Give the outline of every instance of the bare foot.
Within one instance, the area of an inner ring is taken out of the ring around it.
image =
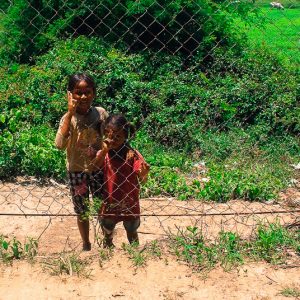
[[[91,251],[91,243],[89,242],[84,242],[82,246],[82,250],[85,251]]]

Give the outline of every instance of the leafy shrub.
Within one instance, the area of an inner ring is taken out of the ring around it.
[[[168,194],[183,199],[192,198],[226,201],[236,197],[253,200],[274,199],[278,191],[287,186],[292,173],[289,164],[298,159],[299,143],[294,135],[299,132],[299,118],[297,118],[296,77],[293,70],[289,70],[264,50],[253,52],[247,51],[238,59],[229,51],[223,53],[219,50],[211,53],[214,58],[205,73],[195,61],[193,69],[185,70],[180,56],[144,54],[125,54],[121,51],[105,46],[100,39],[79,38],[59,42],[47,54],[40,56],[34,66],[13,64],[0,69],[1,83],[0,92],[0,176],[31,175],[62,178],[65,172],[64,152],[56,150],[53,143],[59,120],[66,110],[66,92],[67,76],[72,73],[86,70],[93,75],[98,83],[96,105],[101,105],[111,112],[121,111],[138,126],[139,134],[136,141],[137,148],[143,151],[152,168],[148,184],[144,187],[144,195]],[[194,160],[202,156],[207,163],[210,180],[205,186],[196,180],[191,183],[188,179],[192,161],[189,155],[194,153]],[[282,85],[274,84],[280,80]]]
[[[28,62],[34,57],[46,51],[58,38],[82,35],[89,36],[93,35],[103,37],[106,42],[110,44],[120,42],[126,45],[132,50],[151,48],[160,50],[163,48],[171,53],[182,52],[186,55],[194,54],[195,50],[204,54],[216,46],[227,46],[239,44],[238,32],[232,24],[233,17],[239,15],[246,19],[249,12],[255,8],[245,1],[234,7],[218,1],[199,0],[195,1],[175,0],[171,2],[163,0],[150,1],[146,0],[136,1],[119,1],[115,3],[109,0],[103,0],[100,4],[90,0],[82,2],[71,0],[62,0],[34,1],[16,0],[11,5],[5,4],[1,5],[3,12],[0,19],[0,26],[7,29],[0,34],[0,60],[6,61],[13,60]]]
[[[25,128],[13,134],[6,131],[0,138],[0,141],[2,146],[0,150],[0,177],[5,177],[21,175],[27,175],[41,177],[52,177],[63,178],[65,174],[65,157],[64,153],[55,148],[54,143],[55,132],[47,126],[37,126],[39,127]]]
[[[282,262],[285,258],[286,254],[284,250],[287,248],[291,248],[297,250],[300,244],[299,233],[290,231],[280,225],[278,221],[277,223],[266,224],[262,224],[258,227],[256,236],[255,241],[252,248],[251,254],[255,257],[260,257],[265,260],[269,262],[275,263]]]
[[[8,237],[1,235],[0,236],[0,260],[5,263],[11,263],[13,259],[19,259],[26,258],[32,261],[37,254],[38,246],[38,241],[32,238],[27,238],[23,245],[19,240],[17,240],[15,236],[11,241]]]

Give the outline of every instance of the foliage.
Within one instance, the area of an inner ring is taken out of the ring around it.
[[[286,297],[292,297],[296,298],[296,299],[300,297],[300,292],[299,288],[295,287],[286,287],[279,293],[282,295]]]
[[[283,227],[278,223],[271,223],[259,226],[256,235],[249,241],[241,239],[237,233],[221,231],[218,237],[214,242],[205,238],[200,228],[191,226],[187,227],[184,231],[179,229],[177,234],[171,236],[171,247],[178,258],[187,262],[198,271],[208,271],[219,264],[227,271],[244,263],[245,259],[263,260],[269,262],[277,264],[286,261],[287,257],[286,250],[288,249],[296,251],[299,246],[299,233],[293,231],[289,231]]]
[[[27,175],[41,177],[52,177],[62,178],[65,174],[65,157],[54,145],[54,136],[55,132],[46,125],[28,128],[24,127],[23,129],[19,128],[16,132],[5,131],[0,137],[1,146],[0,151],[0,177],[7,177],[19,175]]]
[[[133,143],[144,155],[152,167],[148,182],[143,188],[143,195],[171,195],[183,200],[191,198],[213,200],[222,202],[234,198],[262,201],[275,198],[280,190],[287,187],[293,174],[290,164],[299,161],[299,135],[300,126],[297,78],[295,69],[287,67],[283,62],[266,48],[244,49],[237,55],[235,51],[216,46],[210,53],[209,59],[204,62],[201,51],[187,62],[181,56],[147,51],[140,53],[127,53],[107,45],[107,41],[97,38],[82,37],[56,41],[46,54],[36,57],[34,65],[11,63],[0,68],[1,83],[0,88],[0,179],[20,175],[30,175],[63,179],[65,175],[65,154],[54,147],[53,142],[60,118],[66,111],[66,87],[68,75],[80,71],[87,71],[95,78],[98,85],[95,105],[103,106],[110,112],[122,112],[137,125],[139,134]],[[206,182],[193,174],[193,167],[200,159],[206,162]],[[131,6],[132,11],[137,10],[137,6]],[[13,6],[3,9],[12,10]]]
[[[58,257],[49,258],[43,262],[43,265],[46,270],[49,270],[51,275],[62,275],[64,274],[72,276],[76,274],[79,277],[89,278],[90,276],[91,271],[87,269],[88,264],[88,260],[86,259],[82,259],[80,258],[78,253],[74,253],[74,252],[69,253],[64,251],[64,252],[60,253]]]
[[[138,245],[137,243],[127,244],[123,243],[122,246],[123,250],[127,252],[129,256],[129,257],[132,261],[134,266],[137,267],[145,266],[146,262],[146,253],[144,253],[144,252],[146,248],[141,249],[138,249]]]
[[[71,0],[58,0],[36,1],[16,0],[11,5],[3,4],[0,8],[4,11],[0,16],[0,28],[7,29],[0,32],[0,61],[14,61],[29,62],[34,57],[48,50],[58,38],[82,35],[89,36],[93,35],[103,37],[106,42],[110,44],[120,42],[133,50],[149,48],[161,50],[163,48],[171,53],[182,52],[186,55],[192,54],[196,51],[206,53],[216,45],[227,46],[238,43],[239,37],[232,24],[233,16],[239,15],[246,19],[250,10],[256,9],[249,3],[243,0],[237,8],[218,1],[206,0],[189,1],[185,0],[175,0],[170,2],[163,0],[119,1],[115,3],[109,0],[105,0],[99,3],[90,0],[82,2]],[[147,32],[143,28],[148,28]]]
[[[7,237],[2,235],[0,235],[0,259],[5,263],[10,263],[15,259],[23,259],[25,258],[31,261],[33,261],[34,258],[37,254],[38,244],[37,240],[36,240],[32,238],[27,238],[23,244],[18,240],[14,236],[11,240]]]
[[[278,223],[272,223],[268,225],[262,224],[258,227],[257,234],[255,241],[252,248],[252,254],[257,257],[261,258],[268,262],[275,263],[279,263],[285,260],[286,256],[285,249],[288,248],[293,248],[296,252],[300,245],[300,239],[299,232],[291,232],[284,228]]]
[[[172,246],[177,257],[187,261],[191,266],[199,271],[209,270],[216,266],[217,263],[221,263],[224,269],[229,269],[235,265],[243,262],[243,259],[240,250],[239,238],[234,233],[228,232],[221,232],[218,241],[213,243],[205,239],[198,227],[192,227],[188,226],[185,232],[179,230],[177,235],[171,237],[172,239]]]
[[[133,263],[134,267],[141,267],[145,266],[148,259],[151,258],[157,258],[161,259],[162,255],[162,250],[159,241],[155,240],[154,240],[149,243],[145,244],[143,248],[139,247],[138,243],[135,242],[131,244],[127,244],[123,243],[122,245],[122,249],[128,254],[129,258]]]
[[[228,130],[235,127],[259,126],[267,132],[286,131],[297,134],[299,130],[299,104],[297,100],[297,75],[283,66],[277,58],[269,54],[267,50],[258,50],[254,52],[245,50],[242,58],[236,59],[235,55],[229,51],[225,52],[217,49],[210,55],[214,58],[205,73],[198,69],[183,70],[181,59],[165,55],[127,55],[115,49],[104,47],[101,40],[80,38],[59,43],[47,55],[41,56],[34,68],[16,65],[1,69],[3,76],[8,72],[12,76],[7,76],[1,87],[3,98],[0,105],[3,110],[1,114],[1,129],[10,126],[11,118],[18,114],[18,108],[22,107],[26,113],[18,117],[19,122],[24,121],[34,124],[49,122],[55,126],[66,109],[65,90],[67,74],[87,70],[95,77],[98,84],[98,99],[95,103],[106,107],[109,112],[120,111],[127,114],[129,119],[140,126],[142,122],[147,134],[166,145],[179,147],[183,149],[192,149],[198,144],[204,132],[211,128],[218,130]]]

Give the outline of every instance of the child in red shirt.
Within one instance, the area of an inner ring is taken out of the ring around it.
[[[146,182],[150,167],[139,152],[131,147],[128,142],[128,138],[132,137],[135,131],[134,126],[126,120],[124,116],[120,114],[116,114],[108,117],[105,123],[104,133],[106,138],[103,142],[103,148],[97,152],[95,163],[102,168],[104,177],[103,192],[103,203],[100,212],[100,221],[104,236],[104,246],[109,247],[113,246],[112,240],[115,226],[118,222],[123,221],[129,243],[138,242],[138,235],[137,230],[140,224],[140,210],[139,199],[140,183]]]

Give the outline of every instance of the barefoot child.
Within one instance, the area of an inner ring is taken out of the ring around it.
[[[100,210],[100,219],[101,225],[104,235],[104,247],[109,247],[113,246],[112,240],[115,226],[118,222],[123,221],[129,243],[138,242],[138,235],[137,230],[140,224],[140,210],[139,199],[140,183],[144,183],[147,179],[147,177],[150,167],[145,161],[141,154],[130,146],[128,140],[134,133],[134,126],[127,122],[126,118],[120,114],[116,114],[108,117],[105,123],[105,128],[104,133],[106,138],[103,143],[103,149],[97,152],[95,161],[99,167],[103,167],[104,180],[103,189],[103,204]]]
[[[96,153],[101,149],[102,145],[103,130],[104,122],[107,117],[107,112],[101,107],[95,107],[91,106],[96,94],[96,86],[94,80],[86,74],[73,74],[69,79],[67,95],[68,103],[68,110],[61,119],[55,142],[58,149],[66,149],[67,155],[67,169],[69,178],[70,188],[74,209],[77,214],[77,222],[83,245],[83,250],[87,251],[91,249],[91,244],[89,238],[89,221],[83,214],[87,212],[89,204],[89,193],[94,197],[101,197],[101,190],[103,182],[103,175],[93,163]]]

